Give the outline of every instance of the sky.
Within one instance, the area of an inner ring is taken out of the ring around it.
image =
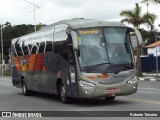
[[[33,1],[35,1],[35,4],[39,6],[41,8],[36,9],[35,15],[36,20],[36,24],[40,23],[48,25],[61,20],[75,18],[86,18],[102,20],[111,21],[120,21],[122,18],[119,14],[121,10],[132,9],[135,7],[135,3],[139,3],[142,8],[143,13],[147,12],[146,11],[146,5],[144,4],[140,4],[141,0],[5,0],[0,0],[0,19],[2,24],[6,23],[7,21],[11,23],[12,25],[25,24],[34,24],[34,7],[33,5],[26,2],[27,1],[33,3]],[[149,4],[149,12],[156,14],[158,18],[155,22],[155,28],[160,29],[157,24],[160,24],[160,5]],[[144,25],[142,27],[146,29]]]

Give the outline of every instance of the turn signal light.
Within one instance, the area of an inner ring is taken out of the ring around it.
[[[87,78],[92,79],[94,79],[94,76],[87,76]]]
[[[103,75],[99,75],[96,77],[101,78],[108,78],[109,76],[110,75],[105,75],[101,74]]]
[[[103,75],[93,76],[87,76],[87,78],[92,79],[96,79],[97,78],[102,79],[110,77],[108,76],[110,75],[106,75],[102,74]]]

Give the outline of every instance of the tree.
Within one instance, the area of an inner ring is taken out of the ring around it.
[[[11,23],[10,22],[6,22],[4,25],[7,27],[11,27]]]
[[[124,17],[125,18],[120,21],[122,22],[126,22],[133,25],[135,28],[139,29],[141,24],[147,24],[151,25],[151,29],[153,28],[153,24],[156,18],[156,15],[149,13],[142,15],[142,9],[137,2],[135,5],[135,8],[131,10],[123,10],[120,12],[120,16]],[[141,76],[142,74],[140,62],[140,49],[138,46],[134,51],[136,57],[135,58],[137,62],[136,65],[137,72],[137,76]]]
[[[142,0],[141,3],[149,3],[150,2],[156,4],[160,4],[160,0]]]
[[[147,8],[147,16],[148,14],[149,3],[151,3],[155,4],[160,5],[160,0],[143,0],[140,2],[146,4]],[[152,29],[152,26],[151,27]]]
[[[4,25],[5,27],[3,29],[3,45],[4,59],[7,61],[8,58],[7,57],[9,53],[9,49],[11,44],[11,40],[14,38],[16,38],[30,33],[34,32],[34,25],[24,25],[26,24],[12,26],[10,22],[6,22]],[[37,27],[37,31],[38,30],[42,27],[46,25],[39,23],[41,24],[39,24],[35,27]],[[0,41],[0,45],[1,47],[1,43]],[[0,36],[1,38],[1,33]]]
[[[153,28],[153,25],[156,18],[156,15],[155,15],[151,13],[147,13],[143,15],[142,14],[142,6],[141,8],[137,2],[136,5],[134,9],[130,10],[122,10],[120,14],[120,16],[124,17],[125,18],[120,21],[122,22],[126,22],[133,25],[133,26],[138,29],[141,27],[139,26],[143,24],[147,24],[151,25],[151,28]]]

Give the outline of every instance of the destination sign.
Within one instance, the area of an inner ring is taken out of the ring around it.
[[[99,30],[80,30],[79,33],[82,34],[95,34],[99,33]]]

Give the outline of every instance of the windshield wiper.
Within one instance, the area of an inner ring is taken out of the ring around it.
[[[106,63],[99,63],[101,64],[97,64],[93,66],[94,67],[89,66],[87,67],[91,67],[89,70],[87,70],[88,73],[92,71],[99,66],[108,64],[111,65],[111,66],[108,66],[108,68],[112,68],[121,66],[126,68],[133,69],[135,67],[133,66],[121,64],[112,66],[113,65],[114,64]]]
[[[126,65],[122,64],[118,64],[120,65],[110,66],[110,68],[114,67],[123,66],[123,67],[133,69],[135,67],[133,66]]]
[[[92,71],[97,67],[103,65],[108,64],[110,63],[99,63],[101,64],[97,64],[92,67],[90,68],[92,69],[87,70],[87,72],[91,72]]]

